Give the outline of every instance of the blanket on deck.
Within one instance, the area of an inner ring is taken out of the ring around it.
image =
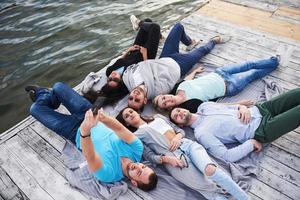
[[[128,192],[128,186],[137,195],[144,199],[172,199],[176,200],[187,199],[205,199],[202,195],[196,192],[177,181],[166,172],[163,166],[154,166],[156,172],[159,178],[159,181],[156,189],[150,192],[146,193],[134,187],[128,182],[122,181],[112,184],[105,184],[101,183],[94,178],[88,170],[87,165],[81,152],[72,144],[67,142],[62,155],[65,163],[68,168],[66,176],[70,184],[75,187],[86,192],[90,195],[97,198],[115,199]],[[219,165],[221,165],[242,188],[247,191],[251,186],[251,178],[257,174],[259,166],[259,161],[264,152],[264,151],[258,153],[254,152],[235,163],[231,163],[218,159],[216,159]],[[242,99],[251,99],[257,101],[265,101],[283,92],[281,88],[273,79],[267,77],[261,80],[256,81],[252,83],[239,94],[233,97],[227,97],[219,99],[217,102],[235,102]],[[115,105],[105,107],[105,111],[111,115],[116,116],[120,110],[127,105],[127,97],[125,97]],[[143,115],[151,115],[156,113],[150,103],[145,107]],[[191,128],[185,128],[187,138],[195,140],[193,132]],[[216,66],[204,63],[206,70],[204,74],[213,71]],[[234,146],[237,144],[232,144],[229,146]]]

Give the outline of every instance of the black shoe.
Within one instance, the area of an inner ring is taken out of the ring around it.
[[[34,103],[36,100],[36,96],[37,90],[41,87],[34,85],[29,85],[25,87],[25,91],[28,92],[30,98]]]

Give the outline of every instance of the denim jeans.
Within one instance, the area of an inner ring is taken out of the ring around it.
[[[185,139],[181,140],[183,141],[180,147],[185,153],[192,161],[195,166],[204,174],[205,174],[205,168],[210,164],[217,166],[211,159],[207,153],[203,146],[196,142],[189,140]],[[235,199],[242,200],[248,199],[248,197],[246,193],[234,182],[230,176],[226,174],[223,170],[218,167],[217,167],[215,173],[210,176],[206,176],[210,179],[213,180],[216,184],[220,186],[233,196]],[[223,199],[221,198],[219,197],[219,199]]]
[[[237,94],[244,89],[247,85],[253,81],[261,78],[272,72],[272,71],[276,69],[279,64],[278,60],[276,57],[272,57],[264,60],[260,60],[251,62],[246,62],[241,64],[237,64],[221,67],[216,69],[215,72],[222,76],[225,79],[226,83],[226,92],[225,96],[233,96]]]
[[[48,128],[60,135],[68,139],[75,144],[76,132],[84,118],[86,111],[91,107],[91,103],[67,85],[59,82],[54,85],[52,90],[43,88],[39,89],[36,94],[36,101],[32,105],[30,109],[30,114]],[[55,111],[61,104],[65,106],[71,114],[63,114]]]
[[[180,41],[187,46],[191,44],[192,41],[190,37],[185,33],[183,25],[179,23],[176,23],[170,32],[165,42],[160,58],[167,57],[169,57],[173,59],[179,64],[181,72],[181,76],[182,76],[186,75],[189,70],[204,56],[210,52],[214,47],[216,43],[213,40],[209,42],[205,45],[195,49],[187,53],[183,54],[184,53],[179,53],[179,45]]]

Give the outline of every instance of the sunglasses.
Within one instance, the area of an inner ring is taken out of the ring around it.
[[[186,167],[187,169],[189,166],[189,164],[187,159],[186,156],[185,152],[179,147],[180,151],[182,152],[179,159],[183,162],[184,165],[183,166],[181,169]]]
[[[140,99],[136,99],[132,96],[129,96],[128,100],[131,101],[133,101],[137,103],[140,103]]]

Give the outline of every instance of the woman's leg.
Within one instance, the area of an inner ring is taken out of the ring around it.
[[[256,133],[255,138],[262,142],[271,142],[275,140],[285,134],[295,129],[300,126],[300,88],[296,88],[298,89],[291,90],[270,100],[270,101],[265,102],[259,106],[265,112],[264,117],[267,121],[263,124],[263,131],[259,131],[259,133]]]
[[[248,195],[232,180],[232,178],[219,168],[217,166],[211,159],[208,155],[206,151],[199,143],[189,140],[183,140],[183,144],[179,147],[186,153],[186,155],[190,157],[194,165],[206,176],[224,189],[229,193],[235,198],[239,200],[243,200],[248,199]]]
[[[236,64],[220,67],[216,69],[216,72],[220,74],[230,74],[230,75],[238,73],[245,72],[252,69],[275,69],[278,65],[279,63],[277,58],[275,57],[270,57],[272,58],[261,60],[247,62],[240,64]]]
[[[158,48],[160,37],[160,27],[158,24],[150,22],[141,22],[140,24],[140,28],[135,40],[134,44],[145,47],[147,49],[147,53],[148,59],[154,59],[156,56]]]
[[[172,58],[179,64],[181,71],[181,76],[182,76],[186,75],[191,68],[203,57],[209,53],[214,47],[216,43],[216,41],[212,40],[211,41],[204,45],[189,52],[184,54],[180,53],[175,53],[171,55],[167,56]]]
[[[237,65],[233,65],[225,67],[218,68],[215,72],[219,74],[227,81],[226,96],[233,96],[237,94],[241,91],[250,83],[255,80],[262,78],[270,73],[277,68],[278,64],[278,60],[276,57],[272,57],[269,59],[265,60],[261,60],[253,62],[248,62],[241,64]]]
[[[170,32],[165,42],[160,58],[165,57],[169,57],[169,55],[180,52],[179,51],[179,43],[180,41],[187,46],[191,44],[192,40],[191,39],[185,32],[183,25],[179,23],[176,23]]]
[[[221,200],[225,200],[227,199],[224,194],[224,193],[220,188],[216,187],[215,183],[211,180],[207,179],[194,165],[189,157],[187,157],[187,162],[189,166],[184,168],[174,167],[170,165],[164,165],[167,170],[171,176],[186,186],[198,192],[203,195],[206,199]],[[178,158],[180,157],[181,152],[177,149],[174,153],[176,154]],[[173,156],[175,155],[171,152],[169,156]],[[178,151],[178,155],[177,155],[177,151]]]

